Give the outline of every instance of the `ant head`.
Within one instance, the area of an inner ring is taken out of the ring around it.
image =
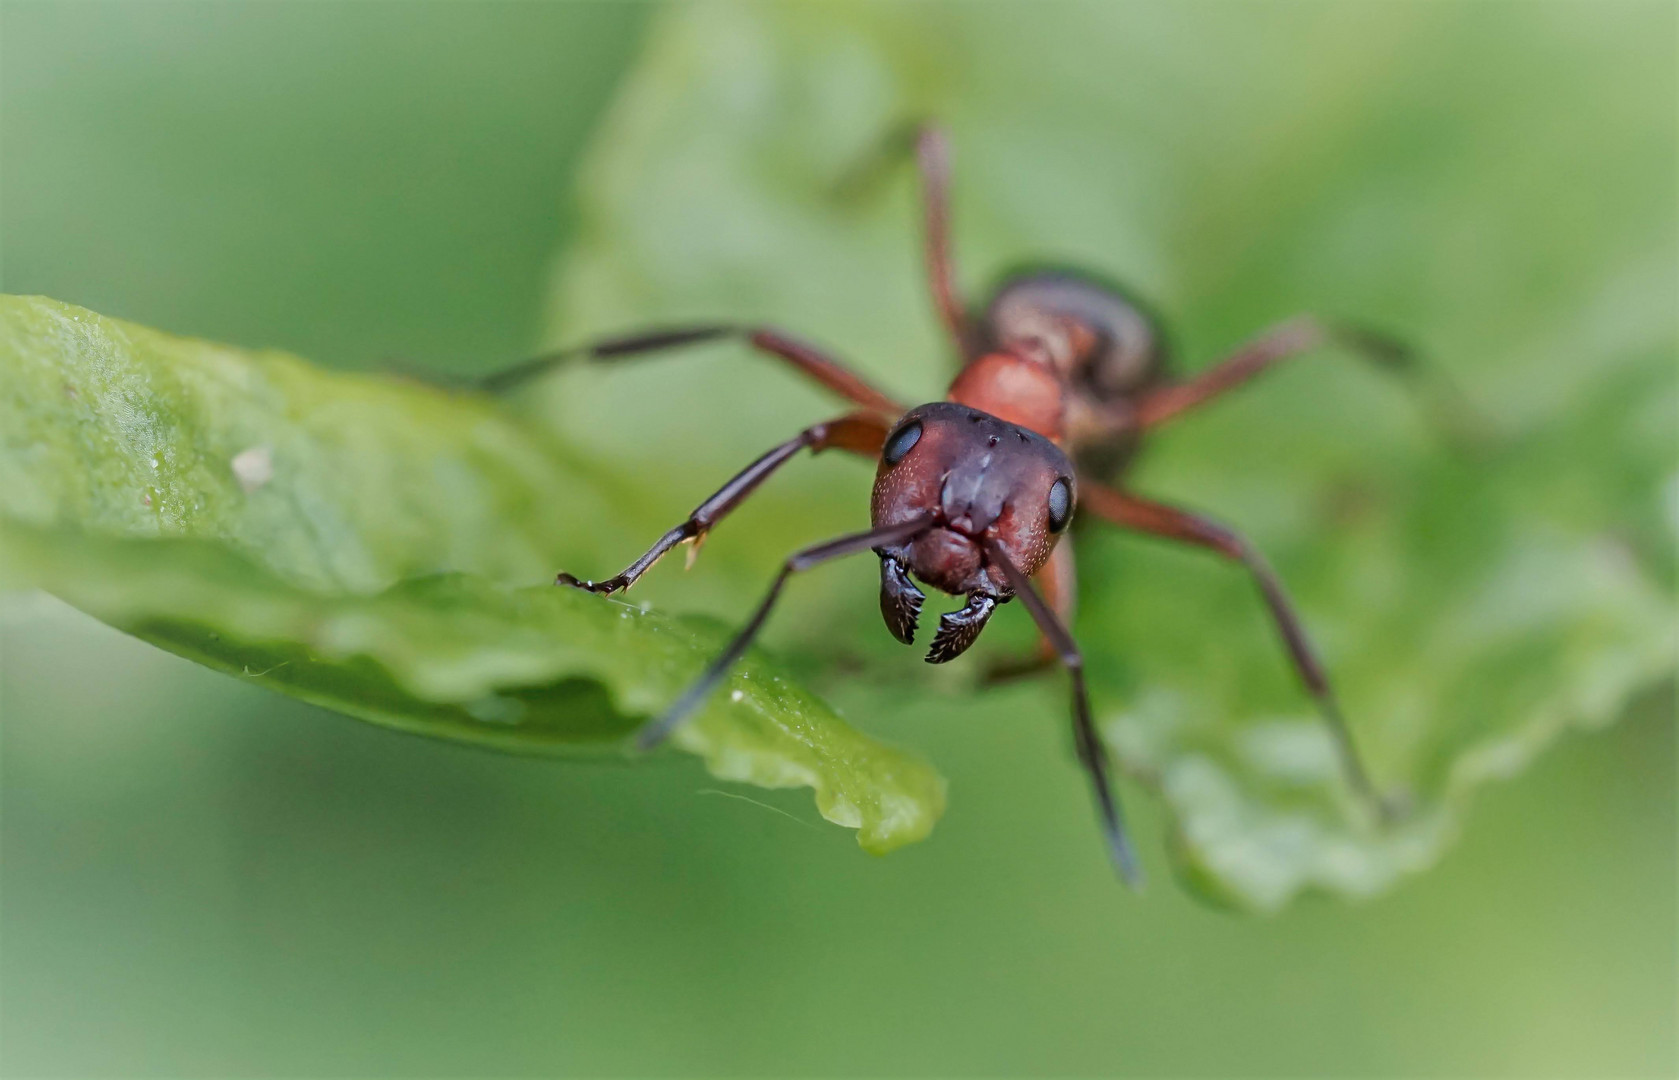
[[[912,638],[922,596],[904,574],[905,570],[943,592],[970,596],[960,640],[950,639],[952,616],[946,616],[930,660],[951,659],[976,638],[993,604],[1012,595],[1003,570],[986,559],[986,546],[995,546],[1027,576],[1041,568],[1071,520],[1076,499],[1075,473],[1069,459],[1053,442],[1034,432],[958,402],[937,402],[913,409],[897,422],[885,441],[873,493],[872,518],[876,527],[929,518],[932,526],[911,540],[878,551],[883,561],[882,608],[891,631],[907,644]]]

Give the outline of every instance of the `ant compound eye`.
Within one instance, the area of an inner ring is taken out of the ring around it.
[[[890,436],[885,445],[882,455],[884,461],[888,466],[897,464],[917,443],[922,434],[922,423],[918,420],[909,423]]]
[[[1058,533],[1065,529],[1070,520],[1073,506],[1071,482],[1064,477],[1056,480],[1050,490],[1048,498],[1048,526],[1051,533]]]

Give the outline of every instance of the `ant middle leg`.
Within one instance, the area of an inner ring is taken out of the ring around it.
[[[1181,509],[1142,498],[1080,478],[1081,507],[1120,527],[1203,547],[1243,565],[1255,579],[1302,683],[1316,700],[1335,743],[1344,773],[1351,787],[1379,813],[1386,814],[1386,808],[1366,770],[1322,664],[1308,638],[1302,622],[1279,579],[1263,557],[1237,532],[1219,523]]]
[[[819,384],[863,408],[896,415],[903,413],[904,407],[845,364],[813,346],[772,327],[735,324],[712,324],[660,329],[608,339],[539,356],[484,378],[479,385],[494,393],[509,390],[571,360],[582,358],[597,361],[608,361],[726,339],[742,340],[756,350],[782,361]]]
[[[878,456],[892,421],[875,413],[857,412],[812,426],[758,458],[692,511],[687,519],[664,534],[643,554],[616,576],[598,582],[583,580],[563,571],[555,581],[604,595],[626,590],[673,548],[684,542],[692,542],[697,548],[711,529],[750,495],[779,468],[802,450],[817,452],[836,447],[868,458]]]

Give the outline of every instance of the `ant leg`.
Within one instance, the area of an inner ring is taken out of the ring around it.
[[[1033,578],[1044,594],[1051,609],[1066,626],[1073,622],[1076,609],[1077,592],[1076,562],[1070,538],[1063,538],[1054,550],[1045,566]],[[1037,645],[1030,654],[995,662],[986,670],[983,680],[988,685],[1006,682],[1040,673],[1057,661],[1055,646],[1047,637],[1040,635]]]
[[[952,338],[964,363],[978,355],[978,338],[955,282],[950,236],[950,145],[942,128],[932,123],[907,123],[893,128],[839,180],[834,193],[841,198],[852,198],[875,185],[887,168],[913,153],[921,183],[924,264],[932,298],[939,317]]]
[[[1154,427],[1224,394],[1280,363],[1325,346],[1337,346],[1353,352],[1376,365],[1408,379],[1430,399],[1440,425],[1454,441],[1469,444],[1478,441],[1484,428],[1454,385],[1440,372],[1422,365],[1411,348],[1395,339],[1359,328],[1321,321],[1304,315],[1284,323],[1238,349],[1233,355],[1190,378],[1146,393],[1134,404],[1134,422],[1141,428]]]
[[[556,584],[570,585],[603,595],[628,589],[667,552],[687,540],[698,546],[711,528],[736,507],[781,466],[803,449],[819,452],[835,447],[868,457],[877,456],[890,426],[887,420],[871,413],[854,413],[810,427],[761,456],[698,506],[683,523],[666,532],[650,549],[618,575],[600,582],[583,581],[566,572],[557,576]]]
[[[577,357],[601,361],[726,339],[739,339],[757,350],[785,362],[823,386],[862,407],[898,416],[905,408],[848,367],[814,347],[771,327],[730,324],[718,324],[658,330],[605,340],[540,356],[482,379],[479,385],[492,392],[504,392]]]
[[[924,214],[924,255],[926,272],[935,305],[964,362],[979,354],[976,336],[956,282],[950,235],[950,152],[948,140],[942,128],[929,124],[916,129],[915,156],[922,183]]]
[[[762,626],[788,578],[793,574],[837,558],[906,541],[928,527],[927,519],[913,521],[849,535],[801,550],[788,558],[752,617],[724,651],[663,715],[643,727],[637,738],[638,749],[646,750],[658,745],[698,707],[731,667],[743,655]]]
[[[1106,750],[1095,728],[1084,679],[1082,654],[1067,628],[1038,594],[1027,577],[996,543],[986,541],[987,559],[1002,569],[1015,595],[1019,597],[1069,673],[1072,682],[1075,741],[1080,761],[1089,773],[1102,821],[1110,855],[1121,877],[1133,888],[1141,887],[1143,878],[1141,868],[1127,835],[1111,776]]]
[[[1081,478],[1079,487],[1081,507],[1120,527],[1204,547],[1244,565],[1254,578],[1304,685],[1316,700],[1333,737],[1347,781],[1359,795],[1380,811],[1384,807],[1360,758],[1355,743],[1321,663],[1309,642],[1303,625],[1280,581],[1263,557],[1237,533],[1223,525],[1181,509],[1131,495]]]

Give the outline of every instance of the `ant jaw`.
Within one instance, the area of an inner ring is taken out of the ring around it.
[[[888,629],[896,639],[905,644],[912,644],[918,624],[919,614],[926,596],[911,581],[901,562],[894,557],[882,555],[881,560],[882,583],[880,597],[880,608]]]
[[[958,611],[947,613],[941,619],[938,631],[926,657],[927,663],[944,663],[957,657],[967,650],[982,632],[998,602],[997,597],[976,591],[969,596],[967,605]]]

